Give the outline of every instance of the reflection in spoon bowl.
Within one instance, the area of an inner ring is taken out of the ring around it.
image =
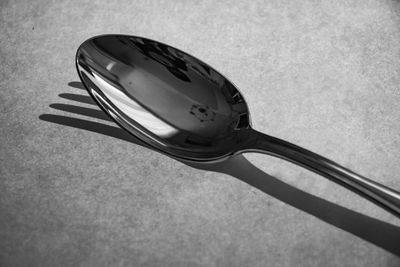
[[[311,170],[350,189],[382,206],[400,217],[400,193],[357,174],[325,158],[305,149],[274,137],[263,134],[251,128],[249,110],[243,97],[236,87],[226,78],[207,64],[192,56],[168,45],[141,37],[121,35],[104,35],[89,39],[79,47],[76,57],[76,65],[81,80],[90,94],[102,109],[123,128],[157,150],[178,159],[200,162],[220,161],[244,152],[259,152],[282,158]]]

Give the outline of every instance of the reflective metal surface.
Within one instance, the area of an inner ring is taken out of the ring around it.
[[[119,124],[131,133],[153,146],[167,153],[181,158],[201,160],[217,159],[233,153],[236,146],[244,141],[240,138],[240,131],[249,127],[248,109],[240,93],[227,79],[203,62],[179,50],[161,43],[139,37],[108,35],[91,39],[82,44],[77,53],[77,68],[82,81],[92,96],[109,115]]]
[[[250,127],[250,119],[247,105],[238,89],[227,79],[207,64],[192,56],[168,45],[141,37],[120,35],[104,35],[89,39],[79,47],[76,57],[76,64],[79,75],[89,93],[103,110],[123,128],[157,150],[179,159],[204,162],[218,161],[242,152],[256,151],[286,159],[320,174],[336,182],[373,201],[397,215],[400,215],[400,193],[352,172],[337,164],[312,152],[279,139],[259,133]]]

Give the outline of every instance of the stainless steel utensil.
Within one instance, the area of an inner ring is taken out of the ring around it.
[[[400,217],[400,193],[355,173],[330,160],[305,149],[280,139],[258,132],[251,128],[249,110],[243,97],[236,87],[226,78],[204,62],[180,50],[165,44],[141,37],[121,35],[104,35],[92,38],[84,42],[79,48],[76,55],[76,66],[81,80],[98,105],[120,126],[158,151],[179,159],[200,162],[210,162],[223,160],[244,152],[259,152],[285,159],[306,168],[342,185],[380,205]]]

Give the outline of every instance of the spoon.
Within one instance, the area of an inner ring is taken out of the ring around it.
[[[258,132],[251,128],[249,110],[243,96],[229,80],[204,62],[180,50],[165,44],[141,37],[122,35],[101,35],[87,40],[78,48],[76,56],[76,67],[82,82],[94,100],[118,125],[156,150],[177,159],[198,162],[217,162],[245,152],[259,152],[278,157],[306,168],[342,185],[388,210],[400,217],[400,193],[351,171],[326,158],[286,141]]]

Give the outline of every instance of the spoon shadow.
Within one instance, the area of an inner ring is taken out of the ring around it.
[[[196,163],[179,160],[181,162],[193,168],[227,174],[236,178],[281,201],[287,204],[311,215],[329,224],[352,234],[400,257],[400,227],[390,224],[351,210],[305,192],[285,183],[278,179],[262,171],[252,164],[243,156],[240,155],[221,162],[215,163]],[[41,114],[38,119],[45,121],[98,133],[119,139],[148,148],[150,147],[121,128],[87,120],[52,114]],[[50,105],[51,108],[75,114],[83,115],[88,117],[111,121],[101,110],[88,108],[74,105],[56,103]],[[94,104],[94,101],[89,102],[85,95],[67,94],[60,94],[60,97],[81,103]],[[84,90],[83,85],[79,82],[71,82],[67,85],[71,87]]]

